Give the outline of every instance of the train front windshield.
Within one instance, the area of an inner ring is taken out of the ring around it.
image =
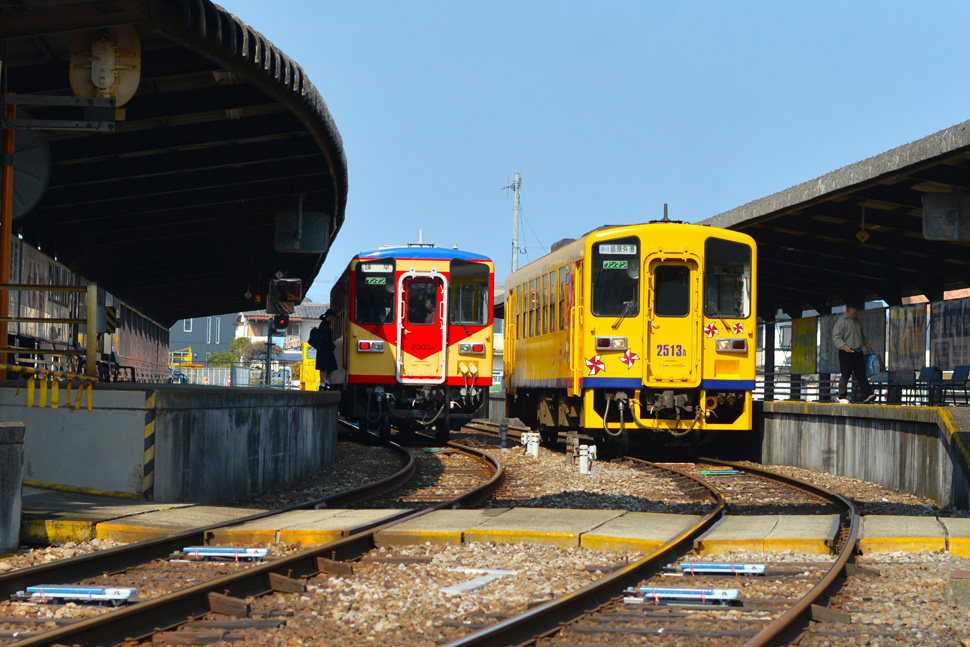
[[[591,313],[596,316],[630,317],[639,314],[640,275],[640,259],[639,238],[629,237],[592,244],[592,249],[590,274],[592,286],[591,291]]]
[[[750,245],[714,238],[708,238],[705,244],[705,315],[711,317],[748,318],[751,312],[751,281],[752,251]]]
[[[392,323],[394,319],[395,271],[394,261],[390,259],[379,261],[361,263],[357,266],[355,292],[355,320],[358,325],[378,325]]]

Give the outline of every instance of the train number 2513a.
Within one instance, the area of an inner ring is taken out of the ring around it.
[[[687,354],[682,345],[678,345],[656,344],[657,351],[656,356],[675,357],[685,356]]]

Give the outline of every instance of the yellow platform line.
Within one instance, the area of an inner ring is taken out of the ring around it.
[[[49,519],[25,519],[21,525],[21,540],[26,543],[35,544],[60,544],[68,542],[86,542],[92,540],[95,536],[94,522],[87,521]]]
[[[871,537],[860,539],[859,548],[863,554],[900,551],[914,552],[923,550],[937,552],[947,552],[947,543],[945,537]]]
[[[149,540],[167,536],[181,531],[181,529],[164,528],[121,523],[101,522],[96,525],[95,536],[99,539],[127,543]]]
[[[695,541],[694,548],[695,552],[699,555],[718,555],[735,551],[742,551],[760,553],[765,552],[765,542],[764,538],[759,538],[731,539],[699,539]]]
[[[375,538],[376,546],[409,545],[418,545],[428,543],[441,546],[457,546],[463,544],[463,531],[411,530],[397,530],[392,529],[379,532]]]
[[[620,552],[631,552],[652,553],[667,543],[652,539],[634,538],[585,533],[580,536],[580,547],[587,549]]]
[[[818,555],[830,555],[834,554],[832,543],[825,538],[775,538],[769,537],[764,540],[764,552],[779,552],[794,551]]]
[[[322,545],[342,538],[348,536],[350,529],[300,529],[291,528],[287,529],[281,529],[278,534],[280,543],[308,545]]]
[[[960,557],[970,557],[970,538],[962,537],[956,537],[950,536],[948,542],[948,549],[951,554]]]
[[[109,497],[131,499],[141,499],[140,495],[132,493],[106,491],[89,488],[63,485],[47,482],[42,482],[24,479],[22,483],[27,486],[45,489]]]
[[[278,530],[274,528],[257,528],[231,527],[212,530],[207,539],[207,543],[211,545],[258,545],[263,546],[278,543],[279,539]]]
[[[579,533],[573,532],[551,531],[490,529],[473,528],[465,531],[464,536],[465,543],[478,542],[544,544],[570,548],[579,546]]]

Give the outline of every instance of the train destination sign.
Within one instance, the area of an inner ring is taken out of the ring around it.
[[[599,244],[599,254],[620,255],[635,255],[637,252],[637,246],[629,244]]]

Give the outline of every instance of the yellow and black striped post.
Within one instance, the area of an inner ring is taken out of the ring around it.
[[[155,435],[156,417],[155,411],[157,392],[147,390],[145,404],[145,423],[143,476],[142,495],[145,500],[153,500],[154,492]]]
[[[117,328],[117,309],[113,306],[107,306],[105,309],[105,324],[106,328],[105,332],[108,334],[114,334]]]

